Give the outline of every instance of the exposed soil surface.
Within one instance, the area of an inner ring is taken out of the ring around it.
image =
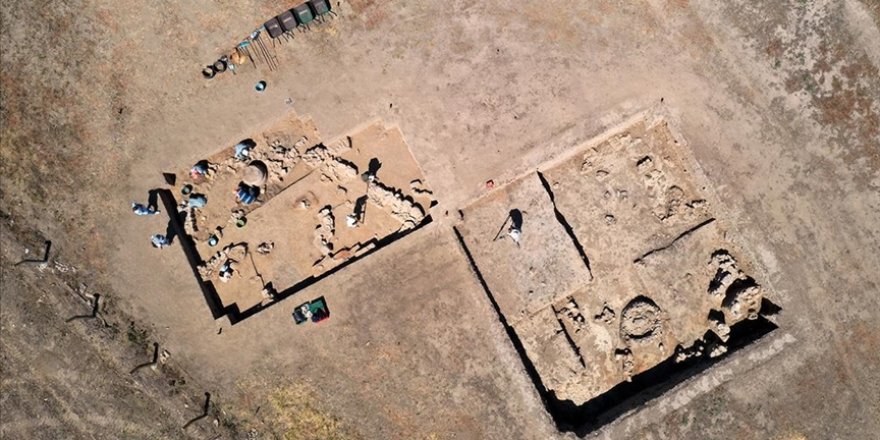
[[[540,381],[522,360],[454,234],[460,211],[481,197],[500,197],[506,185],[551,163],[643,110],[659,109],[679,130],[726,214],[697,231],[712,232],[705,241],[695,233],[675,246],[700,248],[720,236],[737,246],[715,247],[700,261],[707,274],[699,294],[719,293],[724,326],[755,314],[755,286],[723,275],[735,272],[722,250],[781,307],[775,331],[614,418],[594,433],[598,438],[871,438],[880,432],[880,335],[880,147],[880,7],[875,0],[821,0],[700,2],[679,0],[569,2],[344,1],[333,4],[339,16],[273,48],[279,68],[250,63],[206,81],[200,71],[293,1],[157,2],[79,0],[2,3],[0,33],[0,210],[3,214],[0,349],[2,364],[0,434],[5,438],[534,438],[574,438],[579,432],[559,432],[541,399]],[[168,230],[166,216],[134,217],[130,202],[147,202],[149,190],[164,186],[162,173],[183,170],[293,110],[322,134],[343,134],[374,120],[399,129],[438,205],[427,210],[435,221],[233,327],[213,319],[178,243],[162,250],[151,247],[150,236]],[[521,246],[527,246],[545,222],[549,244],[567,243],[567,257],[534,268],[577,277],[577,284],[598,285],[602,269],[572,217],[598,203],[596,194],[568,209],[549,172],[527,183],[544,198],[548,184],[556,202],[522,215]],[[578,316],[619,336],[624,307],[639,295],[651,298],[659,309],[660,325],[647,313],[636,314],[623,331],[634,342],[672,334],[665,315],[676,309],[648,288],[621,301],[591,304],[559,292],[520,292],[501,312],[553,302],[539,313]],[[289,315],[296,305],[324,296],[333,315],[318,325],[296,326]],[[650,212],[677,217],[690,200],[686,183],[661,195],[686,204],[658,204]],[[584,368],[557,319],[558,334],[542,345],[569,349],[563,368]],[[680,272],[664,271],[673,247],[644,257],[645,270],[667,274],[674,284]],[[609,210],[596,219],[599,228],[624,227],[625,217]],[[53,242],[47,268],[16,261],[41,257],[46,239]],[[720,316],[707,310],[700,323],[723,333]],[[504,230],[503,253],[517,249],[513,231]],[[66,319],[89,312],[100,294],[98,318]],[[183,425],[203,413],[206,392],[211,393],[208,416]],[[130,370],[151,360],[158,342],[157,366]]]

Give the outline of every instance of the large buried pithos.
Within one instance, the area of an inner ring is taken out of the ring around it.
[[[620,339],[628,343],[634,342],[639,343],[644,343],[659,337],[662,332],[662,323],[661,310],[653,301],[646,297],[640,296],[629,302],[624,308],[621,314],[620,331]]]

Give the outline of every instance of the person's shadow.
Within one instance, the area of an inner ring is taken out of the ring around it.
[[[153,190],[149,190],[148,194],[147,207],[150,208],[154,209],[158,209],[158,189],[151,189]]]
[[[512,209],[509,214],[512,224],[512,228],[521,231],[523,222],[523,212],[518,209]]]
[[[365,220],[365,216],[368,198],[366,195],[360,197],[356,200],[353,212],[357,217],[359,222],[363,222]]]
[[[177,221],[182,225],[186,220],[186,211],[182,212],[169,212],[169,221],[166,227],[165,236],[167,239],[169,245],[173,243],[178,234],[176,228],[174,228],[172,216],[176,215],[178,217]],[[158,202],[159,189],[151,189],[148,193],[148,197],[147,204],[148,208],[159,209]]]
[[[143,368],[150,366],[156,365],[158,362],[159,348],[159,344],[156,342],[154,342],[153,345],[154,350],[153,351],[152,359],[151,361],[140,364],[131,370],[129,374],[133,374],[137,371]]]
[[[371,175],[375,176],[382,165],[378,158],[372,158],[369,163],[368,166],[368,171]]]
[[[99,304],[100,294],[93,294],[93,300],[92,309],[90,314],[82,315],[76,315],[69,318],[64,322],[68,323],[80,319],[87,319],[96,318],[99,310]]]
[[[510,229],[515,229],[521,232],[523,223],[523,212],[518,209],[511,209],[508,215],[505,219],[500,228],[493,239],[493,242],[501,238],[509,222],[510,226]]]
[[[203,407],[203,413],[200,415],[188,421],[183,427],[184,430],[188,428],[192,424],[201,419],[207,417],[209,412],[211,395],[209,392],[205,392],[205,401]]]

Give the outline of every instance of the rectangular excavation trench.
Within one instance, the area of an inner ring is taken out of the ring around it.
[[[692,357],[678,363],[672,357],[652,368],[633,377],[631,381],[622,383],[588,402],[578,405],[569,400],[560,400],[553,391],[546,388],[516,331],[507,321],[473,257],[460,231],[454,227],[453,231],[466,258],[494,311],[496,318],[504,329],[522,363],[530,380],[537,391],[546,410],[553,420],[558,430],[562,432],[572,432],[582,437],[591,433],[631,411],[660,396],[685,381],[700,374],[712,366],[751,344],[765,337],[778,328],[772,320],[782,309],[766,298],[762,299],[762,313],[754,320],[745,320],[731,327],[730,338],[727,342],[727,356],[712,358],[707,356]]]
[[[722,357],[710,358],[706,356],[690,358],[677,364],[672,357],[648,370],[633,377],[631,382],[624,382],[599,396],[581,405],[575,405],[570,401],[557,399],[551,391],[545,404],[560,430],[573,432],[580,436],[584,436],[615,420],[619,417],[642,406],[648,402],[663,395],[688,379],[699,375],[717,363],[731,356],[735,356],[738,351],[768,335],[779,327],[769,319],[772,314],[760,315],[757,319],[743,321],[731,327],[730,338],[727,342],[728,353]],[[767,309],[778,309],[773,303],[765,299]]]
[[[777,329],[774,316],[781,310],[766,294],[770,292],[751,276],[760,273],[740,247],[729,240],[727,223],[718,217],[720,206],[694,162],[682,150],[683,145],[664,121],[646,116],[617,133],[612,133],[583,153],[528,174],[494,190],[462,210],[462,220],[453,230],[473,271],[558,430],[584,436],[650,401]],[[499,229],[486,223],[500,222],[507,211],[524,213],[514,245],[498,243],[508,221]],[[645,303],[655,308],[659,324],[644,335],[632,332],[632,311],[646,308]],[[644,342],[660,346],[659,352],[645,355]],[[615,334],[610,343],[602,332]],[[685,298],[684,305],[678,305],[676,298]]]
[[[379,240],[372,241],[371,249],[364,254],[354,257],[326,272],[320,275],[308,278],[277,293],[274,301],[264,304],[260,304],[242,311],[236,304],[224,305],[213,283],[202,279],[199,275],[198,266],[204,262],[191,237],[184,233],[182,221],[179,216],[169,215],[171,225],[179,241],[214,320],[225,316],[233,326],[234,325],[264,310],[336,273],[354,263],[407,236],[432,222],[432,218],[429,214],[417,227],[387,236]],[[161,189],[159,194],[166,212],[176,213],[177,203],[172,192],[166,189]]]
[[[179,196],[167,188],[158,190],[173,232],[179,240],[213,318],[227,317],[233,326],[432,222],[429,210],[437,204],[399,129],[376,120],[355,129],[346,135],[322,143],[311,120],[297,116],[292,111],[263,128],[196,163],[191,170],[181,171],[166,179],[181,190]]]

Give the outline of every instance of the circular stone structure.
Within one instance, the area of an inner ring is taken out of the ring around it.
[[[267,176],[267,166],[261,161],[253,161],[242,171],[242,181],[247,184],[253,186],[261,186],[266,182]]]
[[[659,335],[661,332],[662,321],[661,310],[651,299],[643,296],[639,296],[631,301],[623,310],[621,314],[620,333],[621,339],[628,341],[640,341],[647,340]]]

